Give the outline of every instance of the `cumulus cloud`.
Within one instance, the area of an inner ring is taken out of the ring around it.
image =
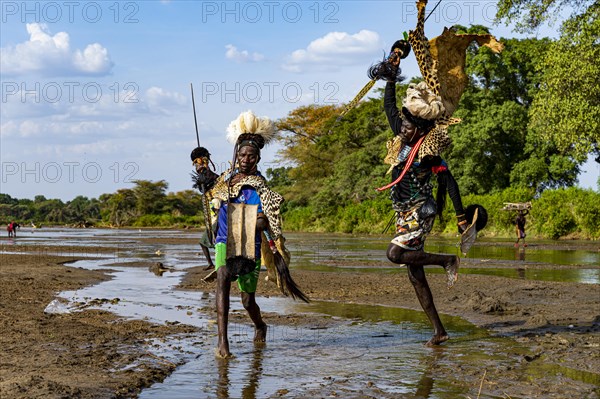
[[[226,53],[226,58],[234,61],[239,63],[254,62],[259,62],[264,59],[264,55],[255,52],[251,54],[246,50],[239,51],[233,44],[229,44],[225,46],[227,50]]]
[[[362,30],[357,33],[351,34],[344,32],[331,32],[311,42],[306,49],[300,49],[293,52],[288,56],[283,66],[284,70],[300,73],[310,69],[329,70],[339,70],[340,65],[351,65],[363,62],[367,59],[369,59],[381,52],[382,46],[378,33],[367,30]]]
[[[149,88],[146,92],[146,99],[148,103],[151,107],[164,108],[178,108],[187,104],[189,100],[183,95],[177,92],[171,92],[166,90],[162,88],[153,86]]]
[[[2,74],[15,76],[31,73],[35,73],[45,76],[100,76],[107,75],[114,65],[109,56],[108,50],[98,43],[89,44],[84,50],[71,48],[69,34],[65,32],[59,32],[52,36],[44,24],[33,23],[25,25],[30,36],[28,41],[0,49],[0,70]]]

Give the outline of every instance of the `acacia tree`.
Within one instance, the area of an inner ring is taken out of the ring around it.
[[[166,193],[165,193],[168,187],[168,183],[163,180],[157,182],[153,182],[146,180],[134,180],[135,186],[132,190],[136,200],[136,209],[140,215],[155,214],[161,213],[165,204]]]
[[[283,132],[280,140],[283,145],[278,155],[294,166],[287,174],[287,178],[293,180],[296,184],[286,187],[284,195],[299,204],[304,205],[318,192],[318,187],[314,182],[329,175],[334,164],[335,159],[334,154],[318,145],[320,140],[327,135],[337,111],[335,106],[308,105],[300,107],[290,112],[288,116],[277,121],[277,129]]]

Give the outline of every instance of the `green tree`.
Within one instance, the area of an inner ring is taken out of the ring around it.
[[[52,223],[63,223],[67,222],[67,213],[65,208],[65,204],[59,199],[47,199],[43,196],[36,196],[34,202],[35,216],[36,220],[43,220]]]
[[[561,11],[571,9],[573,13],[567,18],[571,19],[575,18],[581,11],[598,4],[593,0],[498,0],[498,8],[496,17],[497,21],[504,21],[508,23],[514,23],[517,31],[522,32],[532,32],[546,22],[553,24],[560,15],[565,15]]]
[[[202,197],[198,192],[191,190],[185,190],[177,193],[168,193],[165,199],[165,210],[175,216],[185,215],[186,216],[194,216],[200,214],[202,211]]]
[[[554,23],[559,16],[564,16],[563,10],[571,9],[571,13],[566,17],[560,29],[560,39],[552,44],[536,69],[541,79],[540,86],[530,110],[530,129],[539,137],[538,142],[553,142],[563,156],[571,157],[580,165],[590,153],[597,158],[600,154],[600,126],[598,120],[600,116],[600,66],[598,62],[600,55],[600,44],[597,39],[600,35],[600,2],[590,0],[499,0],[498,5],[497,19],[516,24],[516,30],[530,33],[546,22]],[[568,160],[562,159],[554,164],[567,164]]]
[[[530,126],[543,140],[553,142],[565,154],[571,154],[578,162],[584,162],[590,152],[600,156],[600,61],[600,41],[600,3],[596,3],[584,13],[564,23],[561,32],[561,38],[552,44],[537,72],[542,76],[543,84],[533,103],[530,112],[531,117]]]
[[[295,167],[288,172],[288,178],[294,181],[294,185],[286,188],[283,194],[299,204],[307,204],[311,197],[318,193],[318,188],[311,180],[323,178],[329,174],[334,164],[334,159],[330,151],[319,146],[319,141],[328,134],[337,113],[337,108],[333,106],[310,105],[300,107],[290,112],[287,117],[280,119],[277,123],[277,127],[281,132],[282,149],[277,154]]]
[[[268,180],[271,187],[276,190],[280,190],[290,186],[295,182],[290,178],[289,173],[294,168],[287,166],[289,167],[268,168],[266,172],[266,176]]]
[[[136,208],[136,197],[132,189],[120,189],[115,193],[101,196],[101,202],[105,211],[104,216],[104,220],[115,226],[122,226],[131,224],[140,214],[138,212]]]
[[[84,196],[78,196],[72,200],[67,202],[66,207],[67,214],[70,222],[87,222],[100,219],[100,208],[99,201],[95,199],[91,199],[91,200]]]
[[[466,192],[481,194],[515,185],[534,189],[539,192],[547,188],[570,186],[575,183],[580,163],[574,160],[572,156],[563,153],[554,142],[545,140],[529,128],[529,110],[541,86],[541,76],[536,68],[543,59],[552,42],[547,39],[501,39],[506,48],[499,55],[473,44],[468,52],[467,70],[471,83],[465,92],[455,116],[462,118],[463,122],[449,129],[454,144],[445,155],[462,189]],[[485,29],[478,26],[467,29],[467,33],[476,33]]]
[[[134,180],[135,187],[132,189],[136,199],[136,209],[140,215],[153,214],[157,214],[161,213],[165,204],[166,190],[168,187],[168,183],[163,180],[157,182],[153,182],[145,180]]]
[[[16,205],[19,202],[18,199],[14,198],[7,194],[0,193],[0,204]]]

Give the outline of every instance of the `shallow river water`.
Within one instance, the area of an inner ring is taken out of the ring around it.
[[[255,347],[252,342],[253,330],[249,324],[233,324],[230,328],[231,346],[236,358],[226,361],[215,358],[216,328],[210,308],[214,302],[213,292],[189,292],[175,289],[188,269],[204,262],[198,255],[197,232],[158,230],[45,229],[28,232],[24,229],[18,238],[3,246],[3,252],[11,252],[11,243],[28,246],[31,252],[73,255],[84,259],[71,265],[88,269],[111,269],[112,279],[80,290],[61,292],[47,308],[48,312],[67,313],[90,307],[109,310],[121,316],[142,319],[159,323],[182,323],[196,326],[209,332],[210,339],[202,341],[189,337],[173,337],[166,342],[149,342],[149,347],[154,353],[181,365],[164,381],[144,390],[140,398],[227,398],[306,397],[342,387],[347,392],[363,392],[378,397],[451,398],[466,395],[466,387],[435,379],[435,370],[440,367],[452,367],[455,361],[466,358],[496,367],[513,367],[514,359],[503,358],[501,349],[507,345],[518,351],[518,344],[511,340],[495,337],[457,317],[441,317],[453,340],[453,344],[439,349],[424,348],[422,343],[430,337],[431,329],[423,313],[399,308],[323,302],[299,304],[284,298],[257,298],[262,311],[280,313],[309,313],[326,315],[339,321],[334,328],[270,326],[266,347]],[[527,249],[515,249],[509,241],[483,241],[476,245],[462,264],[461,272],[499,275],[516,278],[600,283],[600,251],[592,244],[572,249],[567,245],[532,241]],[[386,239],[381,237],[362,237],[327,235],[287,234],[295,268],[378,273],[395,273],[396,267],[368,267],[369,262],[385,259]],[[146,267],[130,267],[131,262],[159,262],[175,269],[160,276],[150,273]],[[429,240],[427,251],[456,253],[457,249],[453,240]],[[82,249],[64,254],[59,247],[68,244]],[[243,312],[238,300],[232,298],[232,312]],[[118,249],[109,253],[93,250],[100,247],[113,247]],[[493,267],[498,260],[516,267]],[[562,266],[552,270],[543,265]],[[427,272],[438,272],[434,267]],[[574,378],[590,378],[583,375]],[[540,370],[531,370],[532,375]]]

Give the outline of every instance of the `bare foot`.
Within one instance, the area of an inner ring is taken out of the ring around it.
[[[268,327],[265,323],[260,327],[256,327],[255,330],[254,342],[257,343],[262,343],[266,342],[267,329]]]
[[[210,264],[206,266],[203,270],[209,270],[214,269],[214,264]]]
[[[455,283],[458,279],[458,271],[460,262],[460,258],[457,256],[453,256],[451,261],[450,261],[443,267],[446,271],[447,275],[447,285],[449,289],[452,288]]]
[[[450,337],[446,334],[442,334],[438,335],[435,335],[424,345],[430,347],[438,345],[448,340]]]
[[[233,358],[234,356],[228,351],[230,350],[220,348],[216,348],[215,351],[215,355],[217,358],[226,359]]]

